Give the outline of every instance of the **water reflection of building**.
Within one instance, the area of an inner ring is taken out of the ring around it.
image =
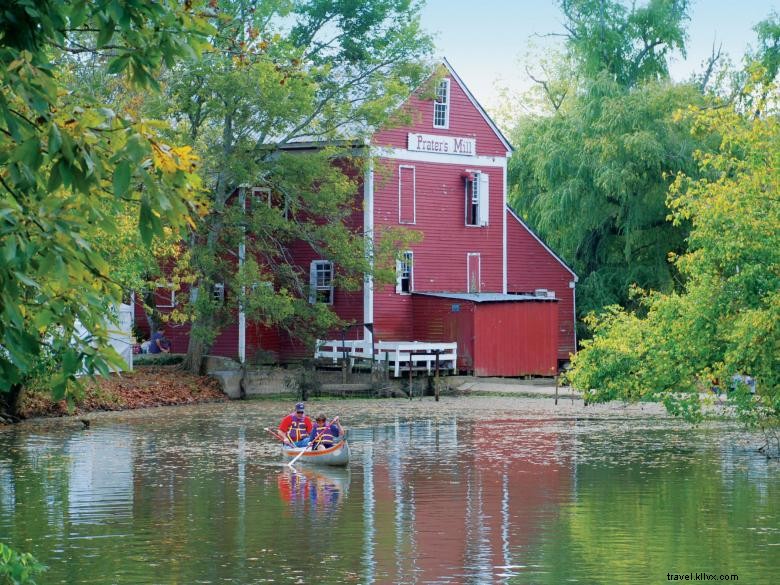
[[[99,523],[105,520],[131,517],[133,508],[133,466],[132,443],[133,435],[130,430],[114,428],[110,431],[100,431],[74,436],[67,441],[65,452],[70,461],[70,467],[68,475],[68,515],[70,523]]]
[[[570,495],[572,479],[570,462],[557,456],[556,444],[568,438],[562,426],[573,424],[554,421],[493,421],[458,427],[455,420],[444,424],[416,423],[398,423],[391,428],[374,432],[372,448],[364,452],[364,523],[365,527],[364,568],[367,583],[431,583],[496,582],[513,574],[512,568],[524,564],[523,552],[538,544],[543,521]],[[393,542],[393,547],[377,544]]]

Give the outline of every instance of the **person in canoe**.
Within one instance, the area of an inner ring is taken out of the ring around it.
[[[318,414],[315,421],[315,424],[309,436],[310,444],[312,450],[324,450],[333,446],[343,434],[343,430],[339,422],[337,417],[328,423],[325,414]]]
[[[285,443],[289,443],[297,447],[305,447],[309,444],[310,438],[313,428],[313,424],[310,418],[305,413],[305,407],[304,403],[300,402],[295,405],[295,411],[283,418],[278,428],[278,433]]]

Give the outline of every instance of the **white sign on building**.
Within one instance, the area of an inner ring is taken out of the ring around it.
[[[410,151],[460,155],[467,156],[476,156],[476,138],[445,136],[412,133],[408,133],[408,150]]]

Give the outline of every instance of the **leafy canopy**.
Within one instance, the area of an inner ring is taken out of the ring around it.
[[[510,204],[569,262],[580,277],[577,308],[580,317],[614,303],[631,307],[630,286],[669,291],[678,286],[676,269],[667,262],[667,253],[683,251],[687,225],[667,222],[666,193],[674,175],[679,172],[694,173],[693,149],[705,147],[706,136],[692,136],[685,123],[671,118],[675,109],[706,104],[707,98],[692,84],[673,84],[668,78],[668,57],[676,51],[684,52],[685,26],[689,16],[687,0],[661,0],[629,5],[616,0],[561,0],[566,40],[564,55],[541,68],[553,77],[536,80],[549,107],[541,113],[519,119],[510,135],[517,148],[509,164]]]
[[[172,66],[178,58],[192,57],[205,45],[205,34],[211,29],[198,14],[200,2],[128,0],[124,2],[73,0],[18,0],[0,10],[0,255],[0,392],[16,389],[44,351],[60,356],[62,369],[55,385],[58,398],[64,394],[67,380],[80,371],[104,371],[119,358],[103,348],[107,334],[106,316],[110,306],[121,301],[121,288],[113,279],[105,257],[89,238],[98,229],[110,236],[120,230],[115,218],[129,206],[134,209],[135,223],[147,245],[166,223],[177,227],[187,221],[199,185],[193,171],[196,160],[190,148],[172,146],[161,138],[162,125],[107,106],[106,102],[69,85],[69,71],[75,59],[100,58],[111,75],[124,76],[130,86],[156,90],[155,73],[162,65]],[[73,337],[77,321],[87,330],[86,337]]]
[[[673,221],[692,225],[685,253],[674,257],[674,264],[687,281],[682,293],[653,293],[642,296],[645,317],[614,307],[605,315],[591,320],[595,336],[574,359],[571,381],[579,388],[587,389],[592,400],[662,398],[671,411],[695,420],[701,416],[700,394],[716,382],[725,391],[735,375],[755,377],[758,395],[754,396],[740,383],[733,395],[738,414],[747,422],[771,426],[780,422],[780,332],[777,327],[780,315],[780,206],[777,195],[780,189],[780,126],[777,115],[777,86],[763,93],[776,105],[765,116],[749,118],[733,107],[713,109],[690,108],[683,116],[693,122],[692,133],[721,136],[716,152],[696,151],[701,178],[696,179],[680,172],[672,185],[668,199]],[[758,70],[753,81],[762,79],[766,70]]]
[[[203,162],[202,175],[210,198],[210,210],[188,240],[188,265],[177,268],[195,281],[191,305],[179,307],[193,323],[188,366],[199,367],[197,352],[205,352],[219,331],[234,319],[239,302],[251,322],[286,328],[293,337],[311,337],[339,323],[330,305],[308,303],[309,265],[299,260],[304,257],[332,260],[337,268],[335,284],[339,290],[355,290],[367,272],[387,277],[390,254],[385,252],[399,237],[374,238],[367,251],[361,223],[362,213],[354,195],[365,170],[365,155],[359,148],[372,129],[384,123],[393,111],[427,73],[421,61],[430,49],[430,38],[420,30],[417,3],[406,0],[339,1],[303,0],[294,3],[219,1],[212,50],[200,61],[181,64],[166,77],[166,115],[175,119],[180,138],[187,141]],[[229,293],[225,304],[210,294],[200,294],[224,282]],[[253,200],[251,187],[262,189],[263,196]],[[239,268],[239,247],[246,251]]]

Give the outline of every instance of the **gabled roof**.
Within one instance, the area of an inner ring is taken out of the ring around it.
[[[514,211],[508,204],[506,209],[531,236],[536,240],[574,277],[574,281],[577,282],[578,278],[577,274],[541,239],[541,237],[534,232]]]
[[[443,58],[443,64],[461,87],[468,98],[495,134],[506,148],[508,152],[514,151],[514,149],[507,139],[474,96],[446,58]]]

